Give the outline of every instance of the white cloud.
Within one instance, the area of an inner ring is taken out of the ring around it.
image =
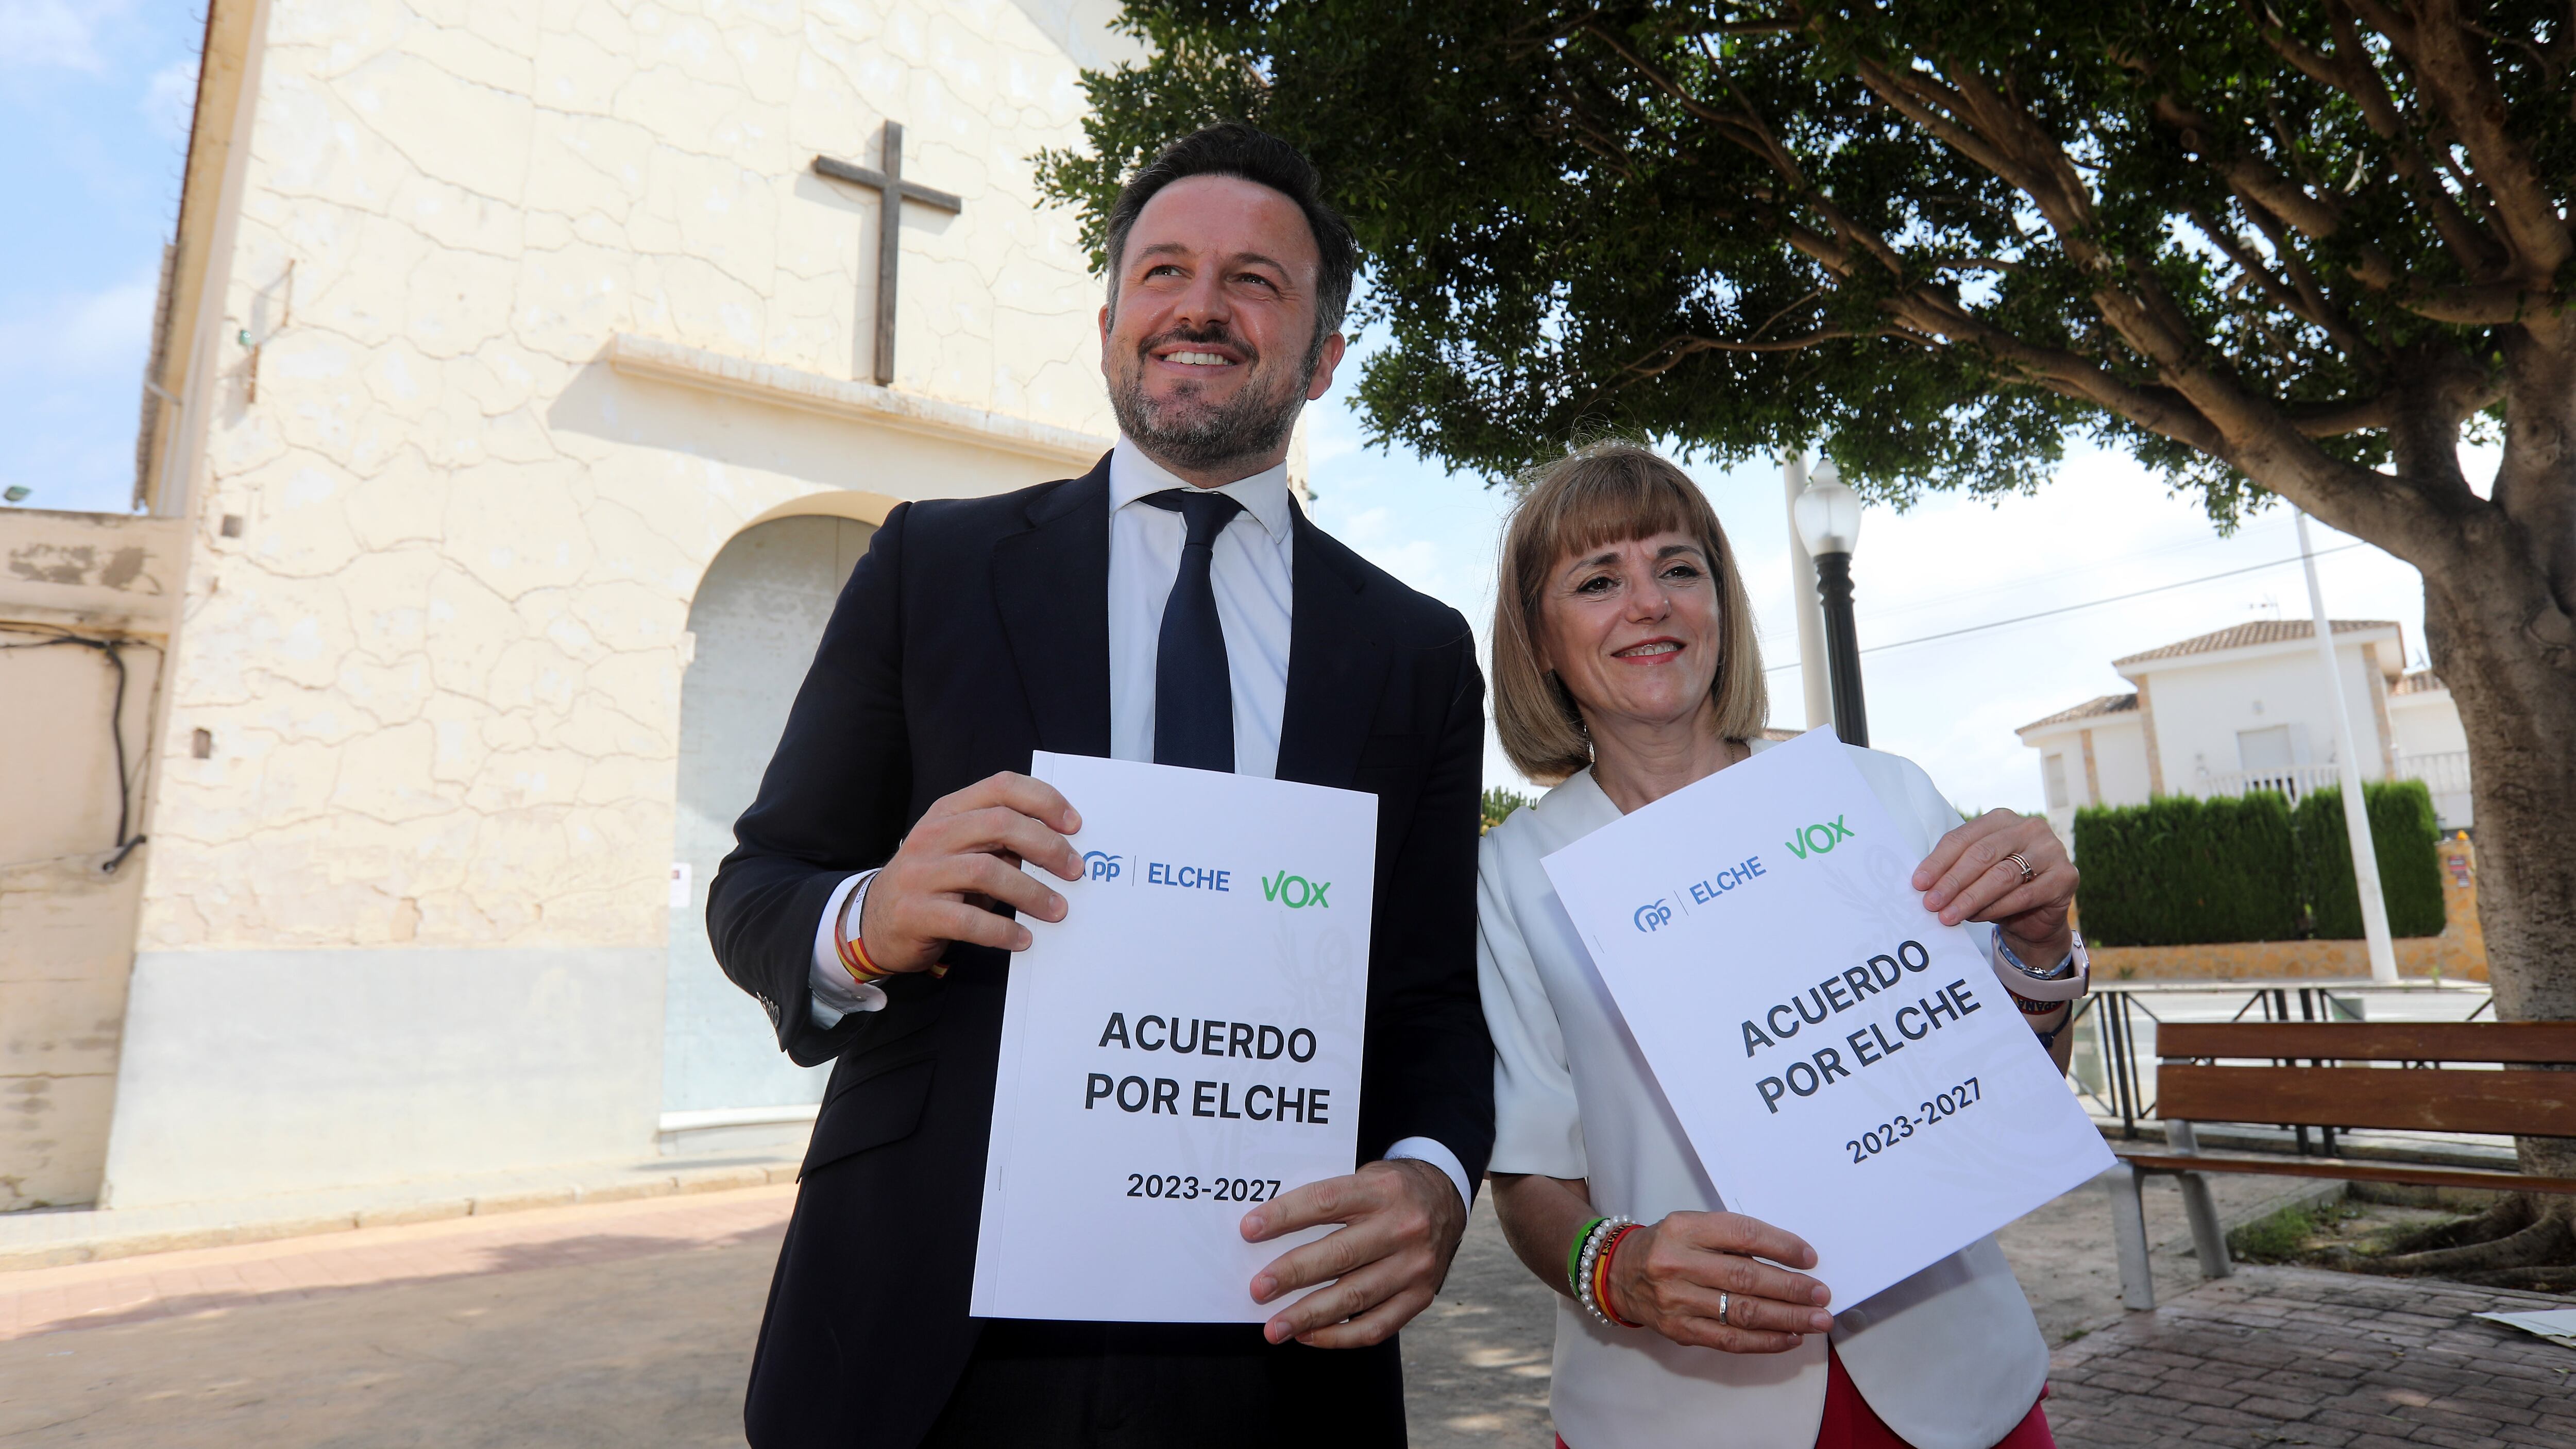
[[[0,0],[0,66],[30,69],[61,68],[97,73],[105,68],[97,43],[97,25],[113,7],[73,4],[63,0]]]
[[[0,377],[19,377],[55,383],[75,378],[104,377],[140,379],[151,334],[152,311],[157,295],[157,275],[128,280],[94,292],[41,296],[11,315],[0,315]]]
[[[175,144],[185,144],[192,124],[198,78],[198,64],[194,56],[172,60],[151,76],[139,106],[146,118],[161,135]]]

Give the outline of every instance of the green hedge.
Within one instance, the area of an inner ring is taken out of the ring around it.
[[[2075,816],[2075,854],[2084,876],[2079,898],[2087,940],[2106,945],[2178,945],[2361,936],[2357,891],[2338,789],[2311,792],[2294,811],[2276,791],[2221,798],[2164,797],[2142,806],[2086,808]],[[2435,819],[2428,790],[2420,781],[2364,786],[2392,931],[2397,936],[2437,935],[2445,924]]]
[[[2262,792],[2241,797],[2164,797],[2138,807],[2090,807],[2077,813],[2075,855],[2084,876],[2079,895],[2083,928],[2089,940],[2108,945],[2167,945],[2296,939],[2300,936],[2298,871],[2292,812],[2283,794]]]
[[[2397,938],[2439,935],[2446,919],[2438,854],[2438,826],[2428,787],[2421,780],[2364,784],[2364,796],[2390,929]],[[2325,788],[2304,796],[2293,813],[2302,858],[2304,895],[2313,912],[2312,935],[2324,939],[2361,939],[2364,933],[2340,788]]]

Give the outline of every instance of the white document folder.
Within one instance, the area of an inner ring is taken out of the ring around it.
[[[1726,1206],[1796,1234],[1815,1248],[1836,1310],[1850,1307],[1990,1233],[2111,1166],[2112,1156],[1966,929],[1942,926],[1910,884],[1920,857],[1829,729],[1766,750],[1600,829],[1542,862],[1641,1050]]]
[[[1300,1185],[1353,1171],[1367,990],[1377,799],[1368,794],[1237,775],[1038,752],[1031,773],[1057,787],[1081,814],[1084,878],[1074,883],[1033,871],[1068,898],[1065,922],[1021,918],[1035,940],[1011,963],[970,1312],[979,1317],[1154,1322],[1264,1322],[1283,1305],[1254,1303],[1248,1284],[1259,1267],[1327,1229],[1258,1244],[1244,1242],[1238,1224],[1254,1205]]]

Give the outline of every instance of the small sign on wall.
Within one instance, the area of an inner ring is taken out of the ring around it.
[[[689,862],[674,862],[670,868],[669,891],[669,906],[674,909],[687,909],[692,903],[693,871]]]

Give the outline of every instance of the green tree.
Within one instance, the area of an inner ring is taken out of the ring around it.
[[[1091,149],[1040,158],[1049,187],[1099,217],[1119,175],[1166,140],[1215,118],[1247,118],[1299,144],[1321,165],[1370,254],[1368,325],[1383,336],[1355,391],[1375,438],[1498,475],[1594,424],[1648,432],[1722,461],[1820,442],[1853,483],[1899,503],[1926,486],[1992,494],[2036,487],[2072,436],[2118,444],[2165,473],[2224,526],[2278,496],[2410,562],[2424,577],[2428,647],[2467,725],[2485,859],[2479,902],[2501,1016],[2576,1020],[2576,557],[2576,230],[2570,230],[2576,18],[2536,0],[2469,8],[2442,0],[1908,0],[1904,4],[1546,3],[1542,0],[1131,0],[1124,12],[1149,58],[1089,76]],[[2462,475],[2458,444],[2500,437],[2502,470],[2483,495]],[[2576,1142],[2524,1139],[2527,1168],[2576,1176]]]

